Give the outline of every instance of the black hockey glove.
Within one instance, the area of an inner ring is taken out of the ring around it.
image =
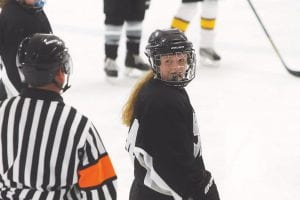
[[[210,172],[206,172],[208,173],[208,177],[210,177],[210,181],[208,183],[205,187],[204,191],[205,195],[205,200],[220,200],[219,194],[217,188],[217,187],[213,178],[214,177],[212,177]]]
[[[203,182],[202,180],[200,191],[199,190],[195,193],[194,197],[188,198],[188,200],[220,200],[220,199],[216,184],[215,183],[213,177],[212,177],[210,172],[206,170],[203,170]]]
[[[149,9],[150,4],[150,0],[145,0],[145,8],[146,10]]]

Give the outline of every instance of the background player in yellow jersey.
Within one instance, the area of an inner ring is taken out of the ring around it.
[[[215,26],[218,7],[218,0],[182,0],[182,3],[178,9],[173,19],[171,26],[172,28],[176,28],[184,32],[186,31],[192,19],[197,12],[199,2],[202,2],[201,8],[200,28],[201,26],[200,37],[200,57],[203,62],[207,64],[215,63],[220,62],[221,58],[216,52],[214,47],[215,35]]]

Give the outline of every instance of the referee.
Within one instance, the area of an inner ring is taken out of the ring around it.
[[[29,199],[36,200],[88,199],[116,200],[116,176],[113,166],[97,131],[90,120],[72,107],[64,104],[60,93],[68,88],[68,80],[71,66],[69,53],[63,41],[55,35],[49,34],[37,34],[26,38],[22,41],[17,54],[17,62],[25,78],[25,82],[29,84],[29,88],[25,89],[20,95],[0,102],[0,200],[10,199],[25,200]]]

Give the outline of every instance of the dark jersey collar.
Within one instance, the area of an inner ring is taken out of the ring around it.
[[[27,97],[35,99],[39,99],[49,101],[56,101],[63,102],[63,99],[61,95],[55,92],[49,91],[50,90],[45,90],[33,88],[25,88],[20,94],[21,97]]]
[[[43,11],[43,8],[34,8],[26,5],[26,4],[19,2],[16,0],[5,0],[7,1],[6,4],[10,4],[8,3],[16,5],[20,7],[27,12],[28,12],[33,14],[38,13]]]

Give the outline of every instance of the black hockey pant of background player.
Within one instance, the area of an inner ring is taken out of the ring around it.
[[[144,19],[146,7],[145,4],[145,0],[104,0],[104,12],[106,16],[105,20],[105,24],[112,25],[122,25],[126,21],[143,21]]]

